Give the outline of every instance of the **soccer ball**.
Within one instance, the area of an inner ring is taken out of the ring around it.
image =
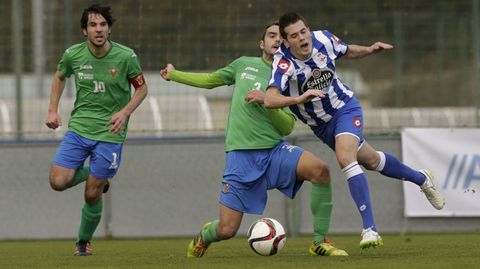
[[[277,220],[270,218],[263,218],[254,222],[250,227],[247,234],[249,244],[253,251],[258,254],[264,256],[270,256],[274,255],[280,251],[285,245],[286,239],[285,231],[283,227]]]

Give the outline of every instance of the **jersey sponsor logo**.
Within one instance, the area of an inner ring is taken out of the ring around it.
[[[114,68],[111,68],[109,71],[110,74],[113,79],[115,79],[116,75],[118,74],[118,70]]]
[[[356,115],[353,119],[353,123],[356,128],[359,128],[361,125],[361,121],[359,117],[357,116]]]
[[[302,88],[302,92],[304,92],[310,89],[321,90],[326,93],[327,93],[329,88],[332,83],[334,75],[333,71],[329,69],[324,69],[314,68],[316,69],[312,70],[311,75],[309,78],[304,84]]]
[[[94,75],[92,74],[85,73],[81,72],[78,72],[77,77],[82,80],[92,80],[94,79]]]
[[[93,66],[92,65],[88,65],[88,64],[86,65],[80,65],[79,70],[93,70]]]
[[[254,81],[256,80],[256,76],[248,73],[243,72],[240,76],[242,80],[243,79],[254,80]]]
[[[253,67],[249,67],[251,66],[247,67],[246,66],[245,71],[250,71],[257,72],[258,74],[258,69]]]
[[[283,59],[281,59],[278,64],[277,67],[283,71],[284,72],[286,72],[289,68],[291,63],[290,62],[290,61]]]

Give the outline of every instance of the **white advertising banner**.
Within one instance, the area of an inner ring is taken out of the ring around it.
[[[480,216],[480,129],[448,129],[426,128],[407,128],[402,131],[402,150],[404,163],[416,169],[427,168],[431,170],[435,177],[434,181],[437,188],[445,197],[445,207],[441,210],[434,209],[419,190],[418,186],[409,182],[403,182],[405,202],[405,216],[410,217],[450,216],[455,217],[463,217]]]

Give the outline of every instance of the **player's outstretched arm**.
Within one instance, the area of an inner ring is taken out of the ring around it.
[[[201,73],[185,72],[176,70],[172,64],[168,64],[164,69],[160,70],[160,74],[165,80],[169,80],[184,84],[195,87],[207,89],[210,89],[221,86],[226,85],[226,84],[217,72],[209,73]]]
[[[348,51],[346,55],[347,58],[352,59],[356,59],[364,57],[371,54],[380,52],[380,51],[393,49],[393,47],[391,44],[380,42],[376,42],[370,46],[366,46],[356,45],[352,44],[348,46]]]
[[[271,86],[267,88],[267,92],[265,97],[264,104],[265,108],[271,109],[278,108],[283,108],[288,106],[297,104],[294,97],[287,96],[283,96],[278,88]]]
[[[267,93],[265,97],[264,104],[265,108],[281,108],[289,106],[308,102],[317,97],[321,98],[326,95],[320,90],[311,90],[313,89],[308,90],[304,93],[302,95],[293,97],[289,96],[284,96],[281,94],[279,89],[273,86],[267,87]]]
[[[60,72],[57,71],[54,76],[52,84],[49,107],[48,108],[48,114],[45,123],[48,128],[55,129],[62,125],[61,119],[58,111],[59,101],[65,87],[66,82],[65,79]]]

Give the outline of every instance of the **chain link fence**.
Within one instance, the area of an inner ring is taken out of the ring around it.
[[[232,88],[228,87],[207,91],[162,81],[158,74],[159,69],[171,62],[180,70],[208,72],[224,66],[241,55],[261,55],[258,45],[264,26],[286,12],[294,10],[305,16],[312,30],[328,29],[346,42],[352,44],[369,45],[378,40],[394,44],[394,50],[354,61],[338,60],[337,65],[342,77],[353,89],[363,104],[365,115],[365,126],[368,131],[397,131],[403,127],[478,127],[480,53],[479,36],[479,0],[435,0],[404,1],[384,0],[354,1],[278,1],[169,0],[157,1],[153,0],[121,1],[104,1],[111,5],[117,20],[112,28],[112,40],[123,44],[135,50],[141,61],[151,93],[132,118],[130,136],[147,136],[221,134],[225,127]],[[71,45],[85,40],[80,28],[80,15],[88,3],[78,0],[30,0],[1,0],[0,15],[7,23],[0,24],[0,137],[6,139],[60,137],[65,130],[51,131],[44,126],[52,77],[63,51]],[[67,122],[74,94],[74,82],[70,81],[60,103],[63,122]]]

